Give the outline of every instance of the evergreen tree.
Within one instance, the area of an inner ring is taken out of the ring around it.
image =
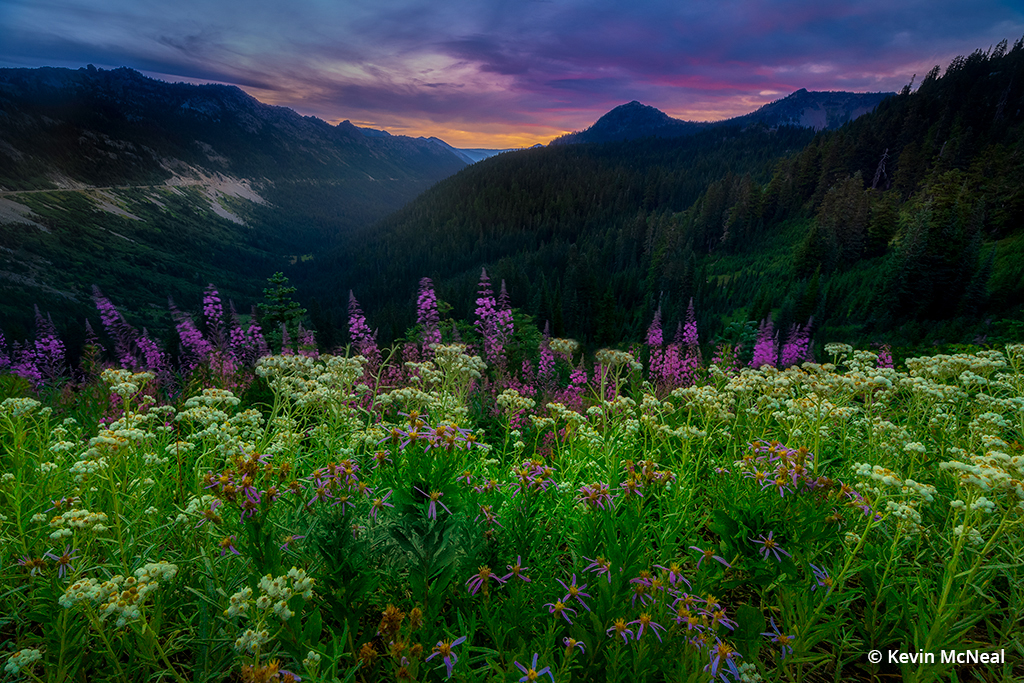
[[[262,330],[268,330],[266,334],[268,343],[279,348],[282,341],[281,326],[287,330],[288,336],[294,338],[299,335],[298,326],[305,319],[306,311],[300,304],[292,299],[297,289],[289,285],[289,279],[281,272],[277,272],[267,280],[269,286],[264,291],[265,301],[257,305],[260,312]]]

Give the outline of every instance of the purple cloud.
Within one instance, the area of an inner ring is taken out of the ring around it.
[[[1024,8],[997,0],[874,0],[824,3],[819,0],[727,0],[723,2],[640,1],[624,4],[617,0],[508,3],[491,0],[374,0],[317,0],[284,4],[273,0],[180,0],[171,4],[149,0],[0,0],[0,66],[129,66],[164,79],[238,84],[259,99],[336,122],[345,119],[398,133],[436,135],[461,146],[501,146],[514,140],[524,145],[587,126],[612,107],[635,98],[678,117],[698,120],[740,114],[802,87],[812,90],[896,90],[934,65],[1024,34]]]

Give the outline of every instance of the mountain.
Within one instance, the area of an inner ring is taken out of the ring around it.
[[[313,117],[304,117],[289,109],[263,104],[234,86],[173,84],[150,79],[126,67],[114,70],[41,68],[37,69],[0,69],[0,153],[7,157],[0,170],[0,187],[7,190],[52,189],[70,184],[103,185],[163,182],[201,172],[271,181],[306,179],[381,182],[405,198],[465,165],[455,153],[424,140],[361,129],[346,121],[334,126]],[[400,188],[398,184],[413,183],[414,189]]]
[[[693,122],[676,119],[653,107],[634,101],[617,107],[603,116],[589,128],[557,138],[551,144],[596,143],[636,139],[652,136],[666,138],[691,135],[701,130],[721,126],[747,126],[761,124],[771,128],[786,125],[811,128],[815,130],[833,129],[874,109],[880,102],[894,93],[811,92],[801,89],[784,98],[768,104],[749,114],[715,122]]]
[[[552,334],[594,345],[641,339],[657,308],[667,332],[680,323],[692,298],[704,344],[718,338],[750,346],[759,324],[771,319],[783,343],[795,325],[813,324],[817,340],[909,344],[1009,339],[1024,326],[1024,87],[1024,41],[953,59],[942,76],[936,66],[913,93],[909,87],[874,104],[871,99],[799,91],[744,118],[695,128],[636,102],[615,109],[581,135],[639,138],[588,144],[562,144],[496,156],[463,169],[356,237],[359,241],[324,255],[305,272],[307,291],[314,291],[342,323],[351,288],[383,340],[399,337],[414,323],[416,282],[427,275],[456,320],[473,318],[475,285],[484,266],[493,283],[504,281],[520,321],[551,322]],[[874,108],[844,125],[832,128],[859,111],[855,105]],[[657,137],[651,131],[684,131],[689,134]],[[824,125],[822,130],[783,124],[796,122]]]
[[[601,117],[591,126],[584,130],[568,134],[555,139],[550,144],[598,143],[629,140],[647,137],[679,137],[692,134],[709,126],[710,124],[684,121],[672,118],[660,110],[637,101],[633,101],[613,109]]]
[[[431,141],[358,128],[347,121],[335,126],[285,108],[263,104],[234,86],[163,83],[128,69],[89,69],[0,69],[0,293],[0,315],[6,327],[31,312],[33,302],[61,317],[80,317],[91,311],[91,285],[98,284],[109,297],[143,313],[166,309],[167,295],[188,301],[199,297],[206,283],[218,283],[244,307],[260,296],[266,276],[309,258],[347,233],[393,212],[433,184],[469,164],[462,154]]]
[[[467,164],[472,164],[495,155],[514,150],[510,149],[494,149],[474,148],[466,149],[453,147],[441,139],[434,137],[418,139],[424,139],[450,151],[461,159]]]
[[[865,93],[856,93],[839,91],[831,92],[810,92],[805,89],[801,89],[786,97],[767,104],[752,113],[727,120],[730,124],[748,125],[758,123],[773,127],[788,125],[812,128],[817,131],[835,129],[874,110],[881,101],[896,94],[891,92]]]

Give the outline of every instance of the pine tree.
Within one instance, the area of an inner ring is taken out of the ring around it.
[[[268,343],[279,348],[282,340],[280,330],[283,325],[287,330],[289,337],[298,337],[298,326],[306,316],[306,311],[300,304],[292,299],[292,295],[296,293],[296,288],[289,285],[289,279],[281,272],[277,272],[267,280],[269,287],[264,289],[265,302],[257,305],[261,315],[261,327],[267,331]]]

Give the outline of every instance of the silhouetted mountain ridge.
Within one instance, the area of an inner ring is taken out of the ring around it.
[[[168,83],[152,79],[126,67],[112,70],[43,68],[39,69],[0,69],[0,153],[6,157],[0,185],[9,189],[39,189],[75,183],[97,185],[158,182],[197,169],[253,179],[347,179],[400,180],[411,184],[412,193],[402,192],[406,199],[466,164],[457,154],[422,139],[385,134],[371,135],[347,121],[334,126],[317,118],[301,115],[288,108],[264,104],[234,86]]]
[[[772,129],[784,125],[812,128],[816,130],[833,129],[874,109],[880,102],[894,93],[813,92],[801,89],[786,97],[763,106],[755,111],[745,115],[715,122],[693,122],[673,118],[656,108],[636,101],[615,107],[587,129],[556,138],[551,144],[597,143],[630,140],[648,137],[677,137],[694,134],[699,131],[720,126],[747,126],[760,124]]]

